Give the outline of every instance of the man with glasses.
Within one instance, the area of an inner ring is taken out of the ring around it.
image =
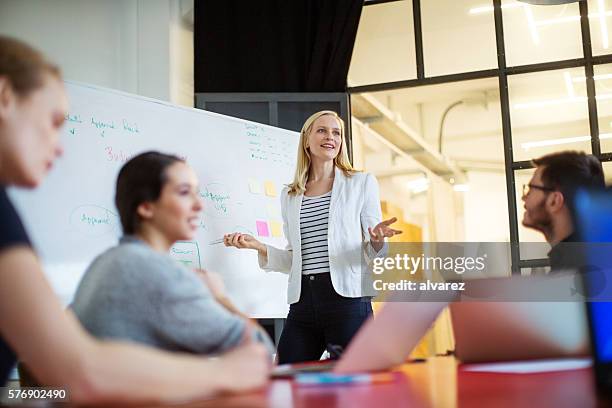
[[[534,175],[529,183],[523,186],[523,193],[522,197],[525,211],[522,223],[525,227],[537,230],[544,234],[546,241],[553,247],[548,254],[552,272],[565,269],[580,269],[580,257],[572,250],[571,245],[559,245],[570,242],[577,242],[573,220],[573,200],[575,192],[581,188],[604,188],[605,184],[602,166],[597,158],[582,152],[570,151],[564,151],[543,156],[531,161],[536,168]]]

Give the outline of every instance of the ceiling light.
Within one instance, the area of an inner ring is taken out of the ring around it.
[[[562,138],[554,139],[550,139],[538,141],[521,143],[521,147],[525,150],[531,149],[529,148],[550,146],[590,141],[591,137],[589,136],[578,136],[574,137]],[[612,133],[603,133],[605,134],[600,134],[599,139],[602,140],[608,139],[612,139]]]
[[[565,71],[567,72],[564,72],[564,77],[566,85],[567,91],[568,91],[568,95],[570,98],[574,98],[575,96],[574,88],[572,82],[571,76],[569,72]]]
[[[577,2],[583,0],[517,0],[519,1],[535,5],[560,5],[572,3]]]
[[[502,9],[508,9],[524,7],[531,34],[535,45],[539,44],[539,35],[535,28],[546,26],[571,22],[580,20],[580,15],[575,15],[548,19],[536,21],[530,8],[529,4],[523,4],[516,2],[502,5]],[[606,17],[612,16],[612,11],[606,11],[604,0],[598,0],[598,12],[588,14],[588,18],[598,18],[600,21],[600,27],[602,39],[602,45],[604,49],[609,49],[609,44]],[[536,4],[564,4],[574,2],[570,0],[524,0],[525,3]],[[469,9],[468,14],[475,15],[494,11],[494,6],[480,6]]]
[[[406,186],[410,189],[412,193],[419,193],[428,190],[429,186],[429,179],[428,179],[424,177],[413,180],[412,180],[406,183]]]
[[[479,14],[488,12],[492,12],[495,8],[492,6],[481,6],[470,9],[468,13],[473,15],[475,14]],[[509,9],[522,7],[525,5],[518,3],[507,3],[509,4],[504,4],[500,7],[503,9]]]
[[[467,192],[470,190],[468,184],[457,184],[453,186],[454,191],[459,192]]]
[[[558,105],[569,103],[582,102],[587,100],[587,96],[576,96],[574,97],[563,98],[555,99],[534,101],[532,102],[517,103],[512,106],[516,109],[520,109],[537,108]],[[595,97],[597,101],[612,99],[612,93],[608,94],[597,95]]]
[[[538,26],[545,26],[575,21],[579,21],[581,16],[577,15],[573,15],[575,16],[569,16],[551,19],[542,20],[535,23]]]
[[[521,146],[524,150],[528,150],[535,147],[541,147],[557,145],[574,143],[586,141],[590,141],[590,136],[576,136],[578,137],[573,137],[554,139],[522,143]]]
[[[612,74],[602,74],[598,75],[594,75],[593,78],[595,80],[612,79]],[[581,82],[586,80],[586,77],[584,76],[581,76],[577,77],[573,77],[572,80],[574,82]]]
[[[598,3],[599,12],[600,26],[601,33],[602,39],[602,45],[604,49],[608,49],[609,45],[607,27],[605,11],[605,7],[604,0],[599,0]]]
[[[529,28],[534,44],[538,45],[540,42],[539,34],[536,26],[535,21],[531,7],[532,6],[526,5],[525,4],[524,9],[527,20]]]
[[[568,103],[586,101],[588,97],[584,97],[580,97],[560,98],[559,99],[543,100],[535,101],[531,102],[517,103],[512,106],[516,109],[523,109],[543,107],[558,105]]]

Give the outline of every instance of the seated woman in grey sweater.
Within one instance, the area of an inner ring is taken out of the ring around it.
[[[202,271],[198,274],[175,261],[168,254],[171,247],[177,240],[192,240],[199,225],[200,213],[203,207],[198,191],[198,182],[194,171],[182,160],[174,156],[148,151],[135,157],[123,166],[119,173],[115,200],[124,233],[119,244],[97,257],[89,267],[78,287],[72,307],[76,315],[88,331],[96,337],[126,339],[168,350],[198,353],[219,353],[245,342],[259,340],[271,348],[271,341],[259,327],[237,312],[225,298],[220,288]]]

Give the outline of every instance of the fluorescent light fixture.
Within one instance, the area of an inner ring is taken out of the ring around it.
[[[528,24],[529,28],[534,44],[538,45],[540,42],[539,34],[536,26],[535,21],[532,10],[530,5],[524,5],[524,9]]]
[[[576,96],[574,97],[562,98],[556,99],[535,101],[531,102],[517,103],[512,106],[516,109],[522,109],[537,108],[551,106],[559,105],[568,103],[583,102],[587,101],[587,96]],[[612,99],[612,94],[608,94],[596,95],[596,99],[597,101]]]
[[[471,8],[468,13],[472,15],[485,13],[494,11],[494,7],[492,6],[478,6],[480,7]],[[505,4],[501,5],[502,9],[509,9],[523,7],[524,5],[520,3],[507,3],[509,4]]]
[[[410,189],[412,193],[419,193],[428,190],[430,181],[427,178],[424,177],[413,180],[412,180],[406,183],[406,186]]]
[[[570,73],[566,71],[565,73],[564,71],[564,77],[566,85],[567,91],[568,91],[568,95],[570,98],[574,98],[575,97],[575,93],[571,77]]]
[[[524,150],[528,150],[532,148],[551,146],[558,145],[568,144],[581,142],[590,141],[591,137],[589,136],[577,136],[575,137],[562,138],[554,139],[550,139],[538,141],[522,143],[521,146]],[[599,139],[602,140],[608,139],[612,139],[612,133],[603,133],[605,134],[600,134]]]
[[[546,26],[563,23],[575,21],[579,21],[580,20],[580,16],[578,15],[574,15],[576,16],[569,16],[550,19],[542,20],[535,23],[538,27]]]
[[[546,26],[570,22],[579,21],[581,16],[577,15],[569,16],[547,19],[536,22],[529,4],[513,3],[503,4],[501,9],[508,9],[524,7],[529,27],[533,40],[536,45],[539,44],[539,35],[536,28]],[[598,18],[600,21],[600,26],[602,41],[602,45],[604,49],[609,49],[609,42],[606,18],[607,17],[612,15],[612,11],[605,11],[605,0],[598,0],[598,12],[589,14],[587,18]],[[472,8],[468,11],[468,15],[475,15],[485,13],[494,12],[494,6],[480,6]]]
[[[454,191],[461,192],[466,192],[470,190],[470,189],[468,184],[457,184],[453,186]]]
[[[597,75],[594,75],[593,78],[595,81],[600,80],[608,79],[612,79],[612,74],[601,74]],[[573,77],[572,80],[574,82],[581,82],[586,80],[586,77],[584,76],[581,76],[577,77]]]
[[[537,21],[536,24],[538,26],[545,26],[564,23],[575,21],[579,21],[580,17],[578,14],[574,16],[569,16],[556,18]],[[612,16],[612,11],[592,13],[587,16],[591,19],[598,18],[605,21],[605,17]],[[605,35],[607,38],[607,29]]]
[[[600,26],[601,33],[602,39],[602,45],[604,49],[608,49],[609,45],[607,27],[605,11],[605,7],[604,0],[599,0],[598,3],[599,12]]]
[[[524,109],[544,107],[565,104],[567,103],[582,102],[587,100],[587,97],[584,97],[574,97],[535,101],[531,102],[517,103],[513,105],[515,109]]]
[[[568,97],[554,99],[515,103],[513,106],[516,109],[521,109],[538,108],[559,105],[569,103],[583,102],[587,101],[587,96],[577,96],[572,82],[579,82],[587,80],[585,76],[576,77],[572,77],[569,71],[565,71],[563,74],[564,80],[568,94]],[[612,99],[612,93],[596,95],[596,99],[597,101]],[[612,74],[602,74],[600,75],[594,75],[594,80],[612,79]]]
[[[522,143],[521,146],[524,150],[528,150],[535,147],[541,147],[557,145],[567,144],[588,141],[590,140],[590,136],[576,136],[578,137],[573,137],[554,139]]]
[[[605,100],[612,99],[612,94],[604,94],[600,95],[596,95],[596,100]]]

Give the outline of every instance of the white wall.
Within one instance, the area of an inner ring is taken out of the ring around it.
[[[189,6],[189,2],[174,0],[16,0],[0,0],[0,33],[24,40],[42,51],[62,68],[65,79],[88,83],[191,106],[193,99],[193,73],[192,58],[193,50],[192,29],[182,21],[182,14]]]

